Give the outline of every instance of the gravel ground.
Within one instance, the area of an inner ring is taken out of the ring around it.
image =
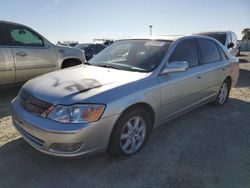
[[[45,155],[35,150],[24,141],[14,129],[11,122],[9,103],[13,97],[17,95],[20,87],[13,87],[0,89],[0,186],[5,188],[10,187],[47,187],[77,187],[169,187],[174,188],[185,187],[233,187],[246,187],[250,188],[250,53],[244,53],[240,58],[241,62],[240,67],[240,78],[236,88],[232,89],[228,103],[220,108],[214,107],[210,105],[205,105],[158,128],[154,131],[150,140],[144,149],[136,155],[126,159],[114,159],[104,153],[89,157],[83,157],[75,159],[70,159],[58,158]]]

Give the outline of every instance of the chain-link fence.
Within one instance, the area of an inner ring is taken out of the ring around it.
[[[240,40],[238,41],[241,48],[239,49],[242,51],[250,51],[250,40]]]

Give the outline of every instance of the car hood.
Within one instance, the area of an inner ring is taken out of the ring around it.
[[[24,85],[22,89],[34,96],[38,98],[54,104],[70,104],[81,101],[88,97],[91,97],[102,92],[128,83],[133,82],[146,77],[149,73],[143,73],[126,71],[107,68],[92,66],[84,65],[81,65],[61,70],[46,74],[35,78],[29,81]]]

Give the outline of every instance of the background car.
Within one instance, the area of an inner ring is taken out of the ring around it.
[[[0,21],[0,85],[5,85],[17,83],[26,81],[32,78],[55,70],[69,67],[81,64],[86,61],[84,55],[82,51],[74,48],[54,45],[37,32],[30,28],[24,25],[19,24],[10,22]]]
[[[235,33],[231,31],[220,31],[218,32],[203,32],[195,33],[195,35],[199,35],[212,37],[213,38],[217,40],[228,49],[228,50],[232,55],[236,56],[238,55],[240,50],[239,45],[237,41],[237,37]]]
[[[103,44],[96,44],[86,43],[82,43],[77,45],[74,47],[80,49],[84,51],[85,57],[87,61],[91,59],[94,56],[104,49],[106,46]]]

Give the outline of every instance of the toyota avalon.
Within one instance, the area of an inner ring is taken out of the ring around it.
[[[142,37],[126,39],[117,41],[97,55],[86,64],[46,74],[30,80],[23,86],[18,95],[11,103],[13,124],[25,140],[35,148],[42,152],[53,155],[69,157],[105,151],[115,156],[128,156],[136,153],[144,146],[154,128],[165,123],[169,120],[206,103],[211,102],[218,106],[222,106],[227,101],[231,87],[233,87],[237,81],[239,73],[238,66],[238,59],[230,55],[225,47],[216,40],[209,37],[201,36],[172,37],[167,36]]]

